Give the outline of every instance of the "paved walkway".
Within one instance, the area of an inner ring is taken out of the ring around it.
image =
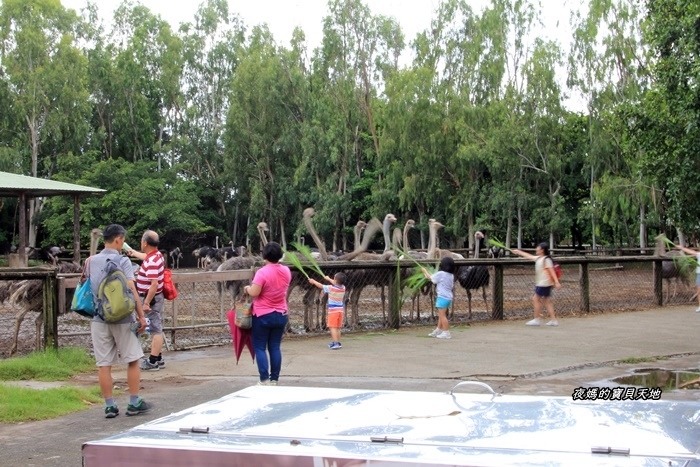
[[[343,348],[334,352],[327,348],[327,336],[288,338],[283,343],[283,366],[280,385],[435,391],[446,391],[460,380],[473,379],[488,382],[499,392],[515,394],[535,394],[569,396],[576,387],[597,385],[638,368],[696,369],[700,367],[700,313],[694,312],[694,305],[635,312],[601,314],[561,319],[558,327],[528,327],[521,321],[490,322],[452,327],[452,340],[437,340],[426,336],[433,328],[421,327],[389,331],[347,334],[342,337]],[[167,365],[163,370],[142,373],[143,396],[155,404],[153,412],[139,417],[118,417],[109,421],[102,417],[102,406],[50,421],[0,427],[0,442],[3,446],[2,465],[80,465],[80,446],[85,441],[103,438],[141,424],[257,383],[257,370],[249,354],[244,353],[237,366],[230,346],[166,353]],[[677,390],[666,393],[661,398],[700,400],[700,391]],[[125,370],[115,371],[115,384],[125,387]],[[95,375],[88,375],[83,382],[95,384]],[[119,403],[124,407],[126,396],[120,396]]]

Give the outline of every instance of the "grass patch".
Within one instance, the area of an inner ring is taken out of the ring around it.
[[[88,388],[66,387],[40,390],[4,385],[0,384],[0,423],[13,423],[31,421],[46,420],[89,408],[102,402],[99,387]]]
[[[620,363],[627,364],[633,364],[642,363],[653,362],[659,360],[659,358],[657,357],[629,357],[619,360]]]
[[[49,350],[32,353],[26,356],[18,357],[0,361],[0,381],[17,380],[63,381],[77,374],[95,370],[95,361],[84,349],[76,348],[62,348],[57,350]]]
[[[86,409],[102,401],[99,386],[89,388],[65,387],[42,389],[34,389],[0,384],[0,423],[12,423],[52,419],[67,414]],[[26,356],[12,358],[0,361],[0,381],[36,380],[41,381],[65,381],[77,374],[95,371],[95,361],[84,348],[62,348],[57,350],[34,352]]]

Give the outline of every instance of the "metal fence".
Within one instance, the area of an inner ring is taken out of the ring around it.
[[[571,316],[593,313],[632,311],[665,304],[690,304],[696,294],[692,277],[662,279],[662,260],[657,257],[596,257],[557,258],[563,268],[562,287],[553,293],[557,316]],[[90,349],[89,320],[68,311],[73,292],[78,280],[78,275],[58,275],[50,269],[0,270],[0,356],[7,357],[15,345],[19,354],[44,346],[82,346]],[[321,265],[324,273],[331,276],[338,271],[344,271],[348,277],[346,299],[345,332],[427,324],[435,322],[434,297],[429,289],[412,296],[405,291],[405,280],[416,266],[411,262],[331,262]],[[167,346],[171,349],[182,349],[231,343],[226,313],[234,304],[243,285],[249,283],[255,271],[206,272],[192,269],[175,271],[172,276],[180,292],[177,300],[165,303],[164,328]],[[456,260],[455,300],[449,318],[456,323],[497,319],[523,319],[531,316],[534,281],[534,263],[523,259]],[[325,302],[319,290],[309,285],[306,278],[293,268],[293,279],[288,298],[290,313],[289,336],[325,332]],[[482,279],[488,276],[488,284],[477,288],[472,284],[460,284],[458,277],[469,268],[478,268]],[[24,320],[17,320],[24,312]]]

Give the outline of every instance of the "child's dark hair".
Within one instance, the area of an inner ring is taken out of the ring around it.
[[[455,268],[455,264],[453,258],[449,257],[446,257],[441,259],[439,266],[439,270],[453,274],[454,274]]]
[[[343,272],[339,272],[334,275],[334,280],[337,286],[338,285],[344,285],[347,279],[347,275]]]
[[[278,243],[274,242],[269,242],[263,247],[262,254],[262,258],[272,263],[278,263],[283,256],[283,251],[281,247]]]
[[[550,256],[549,242],[542,242],[537,245],[542,249],[545,256]]]

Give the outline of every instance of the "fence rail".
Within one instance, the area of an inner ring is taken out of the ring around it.
[[[562,288],[555,292],[555,308],[559,316],[616,311],[633,311],[666,304],[690,303],[694,293],[694,283],[686,278],[662,279],[662,258],[650,256],[574,256],[555,259],[563,266]],[[0,357],[9,355],[14,339],[16,318],[23,313],[36,319],[25,319],[18,328],[18,348],[23,354],[37,347],[78,346],[90,347],[89,320],[68,311],[73,292],[79,279],[79,275],[58,275],[54,269],[34,268],[30,269],[0,269]],[[434,298],[430,293],[408,296],[402,283],[416,265],[412,262],[353,262],[329,262],[321,265],[325,273],[332,276],[336,271],[345,271],[348,277],[346,300],[347,307],[345,327],[347,331],[367,329],[394,328],[432,322],[435,318]],[[253,278],[254,270],[215,272],[188,270],[172,272],[180,294],[175,301],[167,302],[164,312],[164,330],[169,348],[181,349],[230,343],[226,311],[233,307],[244,285]],[[534,263],[528,259],[473,259],[456,261],[457,268],[482,268],[488,275],[488,286],[466,289],[456,281],[451,321],[460,322],[526,318],[532,314],[531,296],[534,283]],[[290,312],[289,335],[321,332],[325,330],[324,302],[317,289],[309,285],[307,279],[293,268],[293,278],[288,297]],[[24,287],[26,295],[16,293]],[[434,261],[423,263],[433,265]]]

